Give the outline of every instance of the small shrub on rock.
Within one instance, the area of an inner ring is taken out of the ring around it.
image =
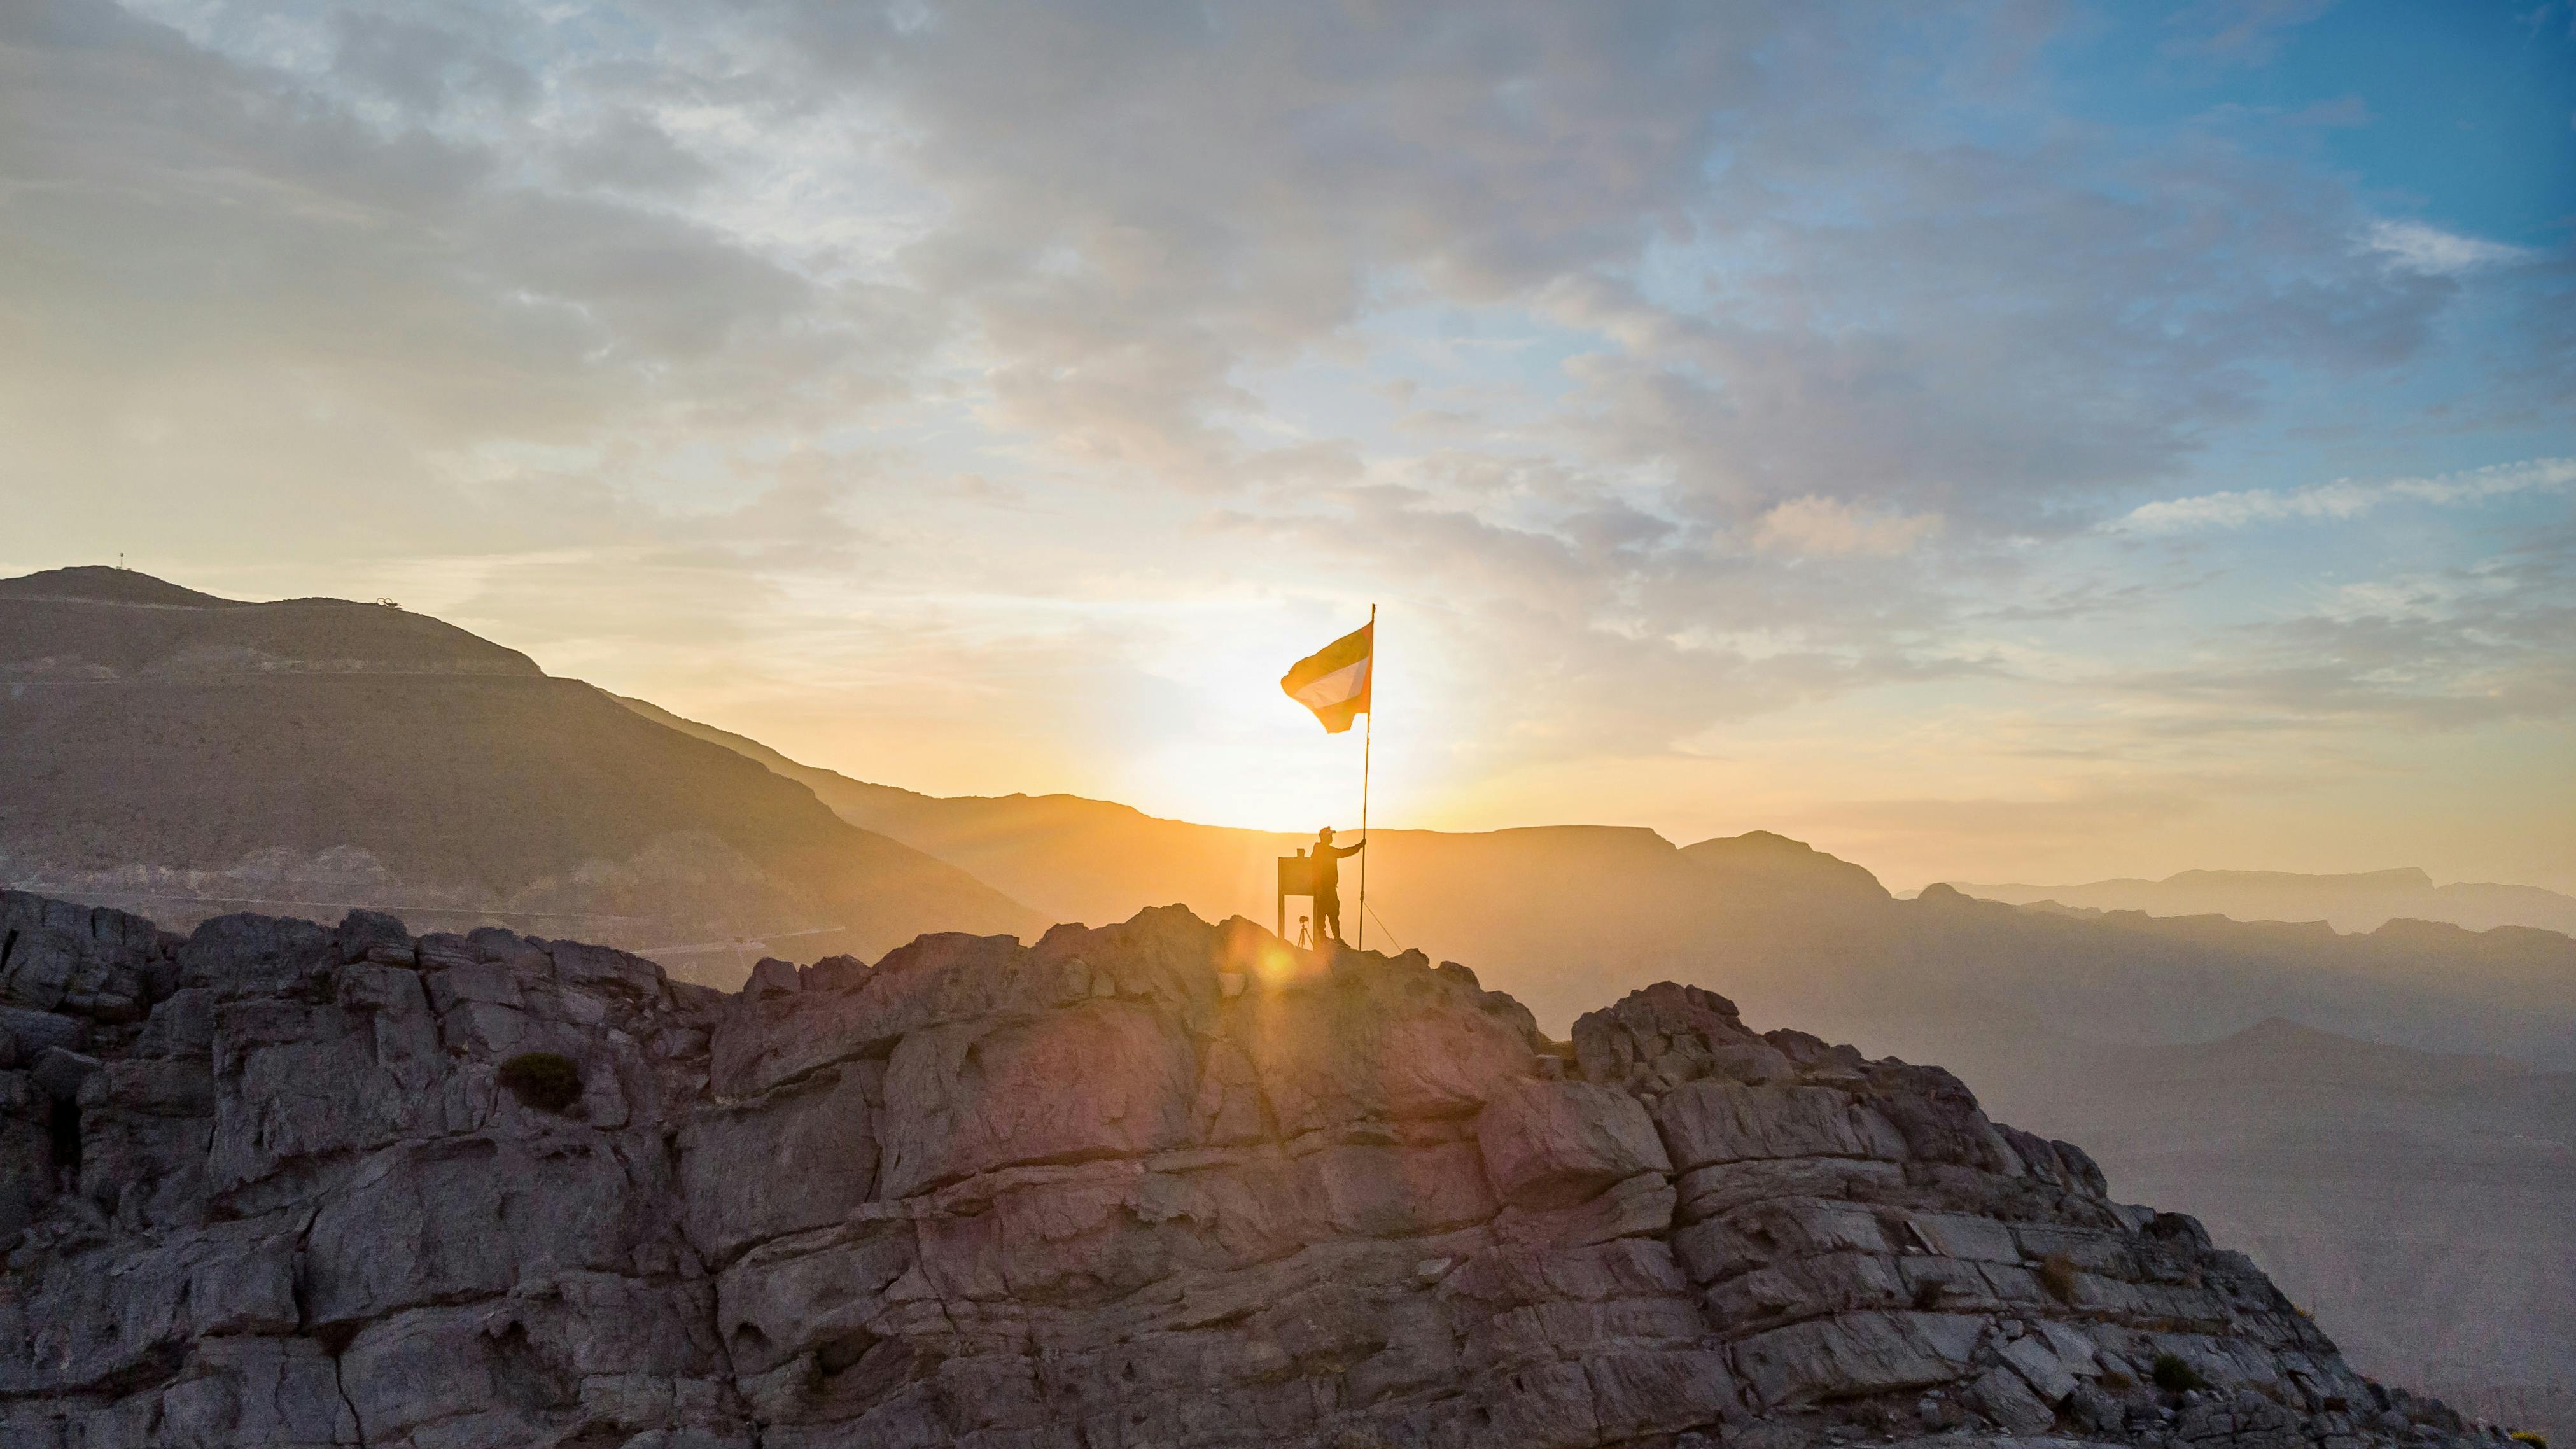
[[[2037,1275],[2042,1285],[2051,1296],[2062,1303],[2072,1303],[2077,1288],[2077,1269],[2071,1259],[2062,1254],[2049,1254],[2038,1267]]]
[[[2206,1380],[2183,1359],[2173,1353],[2163,1353],[2154,1359],[2151,1369],[2151,1377],[2156,1387],[2170,1393],[2180,1393],[2207,1387]]]
[[[2548,1440],[2542,1435],[2536,1432],[2524,1430],[2511,1432],[2510,1438],[2515,1441],[2532,1446],[2536,1449],[2548,1449]]]
[[[529,1108],[560,1114],[580,1099],[582,1086],[579,1069],[570,1058],[551,1052],[530,1052],[511,1057],[499,1066],[497,1082]]]

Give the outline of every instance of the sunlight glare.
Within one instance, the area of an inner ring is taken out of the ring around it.
[[[1348,828],[1358,822],[1366,721],[1345,734],[1331,734],[1279,688],[1279,679],[1293,662],[1367,620],[1366,605],[1291,611],[1267,603],[1259,610],[1221,610],[1173,629],[1156,655],[1138,662],[1151,676],[1168,685],[1169,718],[1145,723],[1119,796],[1154,814],[1248,828],[1308,832],[1327,819]],[[1377,805],[1402,807],[1418,796],[1422,781],[1386,768],[1421,751],[1378,741],[1374,791]],[[1381,703],[1399,705],[1427,694],[1418,673],[1391,688],[1382,669],[1376,691]],[[1403,662],[1415,671],[1425,664],[1417,636],[1400,640],[1417,651]]]

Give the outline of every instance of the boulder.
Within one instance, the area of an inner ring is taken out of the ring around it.
[[[1998,1367],[1986,1371],[1968,1387],[1966,1397],[1980,1411],[2013,1434],[2031,1436],[2046,1434],[2056,1423],[2056,1413],[2029,1385],[2027,1380],[2008,1368]]]
[[[946,1180],[1011,1165],[1143,1154],[1178,1146],[1188,1138],[1197,1064],[1190,1042],[1147,1008],[1117,1000],[1093,1000],[1030,1020],[974,1021],[929,1027],[904,1036],[887,1064],[883,1172],[886,1197],[904,1197]]]
[[[1655,1118],[1675,1166],[1684,1170],[1748,1160],[1823,1157],[1900,1161],[1907,1155],[1905,1140],[1879,1112],[1836,1089],[1811,1086],[1753,1086],[1721,1078],[1696,1080],[1665,1095],[1656,1105]]]
[[[115,1023],[138,1020],[156,994],[168,990],[170,937],[141,918],[106,908],[87,907],[15,891],[0,892],[0,1004]]]
[[[2032,1333],[2012,1340],[2000,1349],[2002,1360],[2024,1379],[2041,1403],[2053,1408],[2067,1399],[2077,1388],[2077,1380],[2061,1361],[2059,1355],[2043,1335]]]
[[[1856,1312],[1797,1324],[1752,1336],[1734,1344],[1733,1361],[1760,1406],[1769,1409],[1861,1394],[1908,1390],[1955,1381],[1965,1371],[1986,1324],[1967,1316],[1918,1313]]]
[[[1665,982],[1635,992],[1617,1004],[1577,1019],[1572,1033],[1577,1063],[1586,1079],[1643,1093],[1659,1093],[1683,1082],[1717,1072],[1749,1081],[1783,1080],[1793,1071],[1787,1057],[1745,1028],[1733,1001],[1704,989]]]
[[[1672,1167],[1650,1117],[1636,1098],[1622,1091],[1585,1082],[1532,1081],[1504,1089],[1487,1101],[1476,1119],[1475,1133],[1487,1176],[1499,1201],[1522,1207],[1566,1207],[1587,1199],[1615,1183],[1644,1172],[1666,1173]]]
[[[388,913],[362,909],[352,911],[340,922],[335,934],[341,960],[348,963],[370,960],[405,963],[414,956],[412,939],[401,921]]]
[[[206,987],[191,987],[176,990],[166,999],[156,1004],[134,1047],[139,1055],[159,1057],[184,1056],[204,1058],[212,1053],[215,1025],[215,995]]]
[[[1281,1134],[1289,1136],[1361,1123],[1471,1118],[1496,1093],[1522,1079],[1540,1039],[1524,1011],[1499,1007],[1494,999],[1451,974],[1393,969],[1355,969],[1322,982],[1248,994],[1235,1002],[1227,1033],[1247,1051]]]
[[[104,1069],[98,1059],[57,1047],[47,1047],[35,1055],[29,1077],[39,1090],[58,1102],[73,1102],[79,1098],[82,1086]]]
[[[756,962],[743,989],[745,994],[755,999],[795,994],[802,989],[797,968],[792,963],[775,958],[763,958]]]
[[[878,1158],[874,1112],[869,1103],[871,1078],[881,1082],[884,1068],[871,1061],[827,1069],[758,1102],[705,1107],[681,1128],[678,1140],[678,1168],[686,1227],[696,1251],[711,1261],[728,1261],[747,1246],[778,1236],[839,1223],[872,1197]]]
[[[30,1063],[47,1048],[56,1048],[78,1052],[86,1046],[88,1029],[77,1019],[49,1012],[0,1005],[0,1033],[4,1033],[13,1041],[15,1054],[20,1061]]]

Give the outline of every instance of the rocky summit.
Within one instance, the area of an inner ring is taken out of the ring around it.
[[[2128,1445],[2423,1449],[2498,1433],[2350,1371],[2319,1327],[2189,1217],[2117,1203],[2084,1151],[1991,1122],[1956,1077],[1784,1030],[1755,1034],[1717,994],[1662,984],[1583,1017],[1563,1044],[1457,964],[1290,949],[1243,920],[1213,926],[1171,907],[1102,930],[1060,926],[1031,947],[1006,937],[927,936],[877,961],[764,962],[737,995],[674,982],[636,956],[494,930],[414,938],[392,917],[355,913],[338,925],[231,915],[180,938],[132,915],[0,893],[0,1441],[12,1446],[1011,1446],[1740,1446],[1777,1449],[1938,1436],[1963,1444],[2042,1435]]]

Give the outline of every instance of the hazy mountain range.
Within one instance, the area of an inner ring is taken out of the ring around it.
[[[1678,847],[1647,829],[1562,826],[1463,834],[1379,829],[1371,842],[1372,942],[1415,946],[1468,963],[1559,1032],[1581,1004],[1624,982],[1672,975],[1720,988],[1768,1019],[1828,1020],[1852,1036],[2028,1020],[2063,1034],[2145,1043],[2209,1040],[2270,1016],[2431,1049],[2503,1052],[2540,1065],[2576,1068],[2576,940],[2526,927],[2474,932],[2439,922],[2393,921],[2366,935],[2340,935],[2326,926],[2132,915],[2095,919],[2022,911],[1937,886],[1913,900],[1894,899],[1867,870],[1766,831]],[[794,763],[755,743],[629,700],[652,719],[738,750],[805,784],[844,818],[954,863],[1052,918],[1111,922],[1148,905],[1183,903],[1204,915],[1273,919],[1273,862],[1304,838],[1153,818],[1125,806],[1068,796],[939,798],[873,785]]]
[[[2411,867],[2361,873],[2317,875],[2267,871],[2191,870],[2155,881],[2125,878],[2059,886],[1953,883],[1963,894],[2020,905],[2052,904],[2074,910],[2143,912],[2161,916],[2216,914],[2243,920],[2324,921],[2341,931],[2363,932],[2399,918],[2446,922],[2477,930],[2512,924],[2576,934],[2576,897],[2524,884],[2464,883],[2436,886],[2426,871]]]
[[[744,935],[778,934],[805,951],[882,951],[927,929],[1020,931],[1045,923],[960,869],[838,818],[804,789],[728,752],[647,722],[587,683],[548,677],[527,657],[435,620],[389,607],[325,599],[239,604],[119,570],[81,567],[0,581],[0,880],[144,910],[173,927],[232,910],[390,906],[434,926],[490,921],[665,952],[675,970],[707,963],[694,948]]]
[[[1865,869],[1766,831],[1679,846],[1646,829],[1554,826],[1476,833],[1378,830],[1369,845],[1370,946],[1418,946],[1521,998],[1559,1036],[1574,1012],[1664,976],[1723,990],[1758,1024],[1795,1021],[1865,1047],[1953,1065],[2009,1119],[2096,1145],[2118,1189],[2209,1214],[2344,1338],[2362,1365],[2430,1362],[2434,1386],[2465,1403],[2565,1427],[2576,1321],[2536,1287],[2570,1281],[2576,1229],[2566,1212],[2576,1117],[2576,939],[2544,929],[2382,917],[2364,934],[2339,933],[2325,910],[2282,911],[2307,923],[2095,910],[2082,895],[2037,910],[1940,886],[1899,901]],[[75,568],[0,584],[0,880],[145,911],[169,925],[242,908],[334,918],[353,904],[390,908],[428,930],[485,922],[627,944],[694,978],[731,986],[754,956],[871,955],[932,929],[1031,935],[1053,921],[1115,922],[1150,904],[1271,921],[1273,862],[1306,837],[1190,824],[1074,796],[937,798],[804,766],[751,741],[543,672],[524,656],[417,614],[329,599],[237,604],[117,570]],[[2234,900],[2302,900],[2295,884]]]
[[[2184,1202],[2219,1235],[2248,1251],[2360,1361],[2390,1370],[2410,1362],[2445,1392],[2510,1422],[2568,1434],[2576,1419],[2576,1239],[2567,1205],[2576,1201],[2576,1073],[2540,1073],[2492,1056],[2429,1053],[2353,1040],[2273,1018],[2214,1043],[2139,1049],[2043,1037],[1951,1041],[1926,1054],[1970,1080],[1987,1108],[2035,1132],[2083,1132],[2119,1191],[2148,1200]]]

